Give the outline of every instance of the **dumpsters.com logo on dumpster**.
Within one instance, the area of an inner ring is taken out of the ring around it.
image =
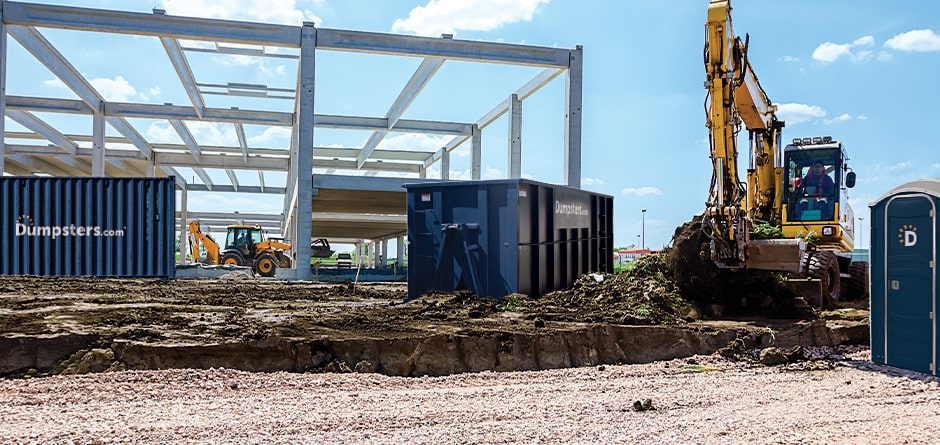
[[[125,237],[126,227],[119,229],[105,229],[100,226],[94,225],[77,225],[73,224],[65,225],[36,225],[33,221],[31,216],[27,215],[21,215],[15,219],[15,233],[16,237],[23,236],[46,237],[54,240],[58,238],[67,237]]]

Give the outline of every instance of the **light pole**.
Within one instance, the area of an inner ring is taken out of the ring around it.
[[[637,242],[637,247],[639,248],[641,236],[639,233],[637,236],[638,241]]]
[[[642,209],[642,238],[642,250],[645,250],[645,214],[647,210],[648,209]]]
[[[864,233],[863,226],[864,217],[859,217],[859,248],[862,248],[863,244],[863,237]]]

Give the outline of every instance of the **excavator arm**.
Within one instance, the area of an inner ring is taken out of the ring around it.
[[[189,224],[189,242],[191,247],[191,251],[194,261],[199,261],[200,255],[200,244],[204,244],[207,252],[207,264],[215,265],[220,264],[220,247],[209,235],[205,234],[201,231],[200,223],[197,221],[191,221]]]
[[[783,171],[778,165],[781,158],[780,139],[784,123],[775,117],[776,108],[765,93],[747,59],[747,37],[744,42],[733,34],[731,22],[731,8],[729,0],[712,0],[709,5],[706,26],[705,60],[707,97],[706,104],[706,123],[710,137],[710,154],[713,166],[713,173],[703,227],[712,241],[712,256],[719,265],[732,268],[745,267],[747,260],[748,237],[753,220],[760,219],[774,224],[779,221],[782,190],[779,186]],[[741,181],[738,166],[738,135],[743,126],[750,135],[750,156],[746,182]]]

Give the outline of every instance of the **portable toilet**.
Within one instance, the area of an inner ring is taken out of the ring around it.
[[[937,209],[940,202],[940,180],[918,180],[901,185],[871,204],[871,299],[870,304],[872,361],[896,367],[937,375],[938,340],[937,253],[937,232],[938,228]]]

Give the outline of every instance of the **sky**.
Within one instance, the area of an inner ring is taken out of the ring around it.
[[[434,36],[450,32],[455,38],[567,48],[584,47],[582,154],[582,189],[615,197],[615,246],[641,244],[656,249],[669,245],[676,228],[704,210],[711,174],[705,123],[703,47],[707,0],[692,1],[454,0],[393,1],[375,0],[56,0],[43,3],[143,12],[161,7],[167,14],[300,25],[305,20],[326,28]],[[940,97],[940,3],[924,0],[889,2],[873,0],[740,0],[731,2],[734,33],[750,36],[749,62],[785,124],[784,137],[830,136],[844,143],[859,182],[848,194],[863,233],[857,247],[869,247],[869,203],[910,180],[940,177],[940,164],[929,114]],[[187,98],[158,39],[42,29],[43,33],[109,101],[188,104]],[[317,113],[383,117],[421,59],[322,51],[317,53]],[[407,118],[474,122],[541,69],[448,61],[403,117]],[[523,103],[522,172],[524,178],[555,184],[563,183],[564,78],[558,78]],[[261,82],[275,88],[293,88],[298,67],[295,60],[187,54],[199,82]],[[7,94],[73,98],[73,94],[11,38],[8,51]],[[189,210],[280,213],[283,200],[269,196],[189,193]],[[506,178],[508,123],[505,116],[483,131],[483,179]],[[379,148],[435,151],[451,137],[391,134]],[[238,144],[231,125],[189,123],[199,144]],[[316,146],[362,146],[371,132],[315,131]],[[251,146],[287,147],[289,129],[246,128]],[[167,122],[133,119],[134,126],[153,140],[179,143],[179,138]],[[90,134],[90,118],[41,115],[64,132]],[[453,152],[451,179],[469,179],[469,151],[465,147]],[[209,107],[258,106],[246,99],[206,95]],[[291,100],[270,100],[265,109],[291,111]],[[265,173],[266,184],[285,183],[284,175]],[[241,184],[258,183],[248,172],[237,173]],[[23,130],[7,119],[7,131]],[[427,175],[439,178],[439,163]]]

